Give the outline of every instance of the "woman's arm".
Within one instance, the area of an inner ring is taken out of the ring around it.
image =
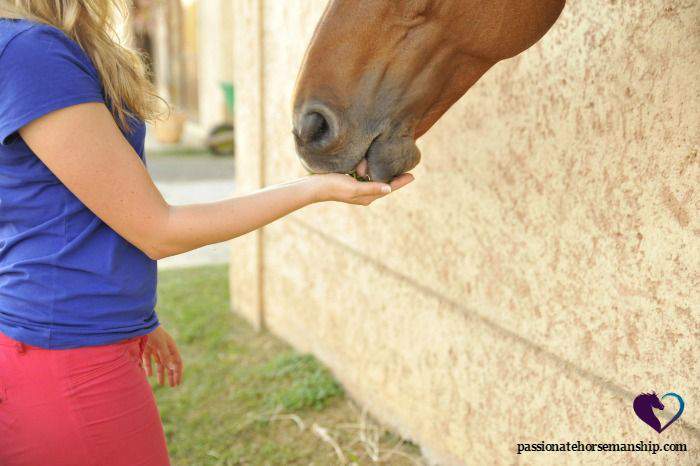
[[[170,206],[163,198],[147,172],[143,164],[118,128],[111,114],[104,104],[89,103],[70,107],[50,113],[30,123],[20,130],[21,137],[54,174],[92,211],[119,234],[153,259],[159,259],[239,236],[261,227],[302,207],[315,202],[330,200],[366,205],[413,180],[410,174],[403,175],[392,182],[391,186],[381,183],[361,183],[346,175],[333,174],[312,176],[268,188],[245,196],[209,203],[180,206]]]

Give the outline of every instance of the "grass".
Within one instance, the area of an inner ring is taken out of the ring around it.
[[[185,362],[185,381],[177,390],[154,385],[173,465],[295,465],[376,464],[404,465],[421,464],[419,449],[375,423],[345,396],[341,387],[328,371],[311,355],[300,354],[269,333],[255,331],[244,321],[229,311],[227,268],[223,266],[206,267],[165,271],[160,274],[158,311],[162,322],[178,343]]]

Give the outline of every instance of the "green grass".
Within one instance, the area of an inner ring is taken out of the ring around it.
[[[185,362],[185,377],[183,385],[175,389],[154,385],[173,465],[325,465],[340,464],[339,456],[329,442],[321,439],[320,433],[325,432],[337,444],[348,463],[373,464],[372,457],[385,458],[384,464],[398,465],[421,464],[418,449],[367,418],[358,407],[346,398],[341,387],[332,376],[313,356],[300,354],[269,333],[255,331],[244,321],[229,311],[227,269],[224,265],[162,272],[160,276],[158,312],[163,325],[176,338]]]
[[[265,402],[268,408],[282,407],[285,411],[311,408],[322,411],[333,398],[343,395],[341,387],[330,375],[327,370],[320,366],[313,356],[290,353],[283,353],[257,370],[262,377],[263,381],[277,387],[275,391],[266,394]]]

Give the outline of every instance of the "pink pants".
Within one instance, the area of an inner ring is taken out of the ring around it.
[[[137,465],[160,466],[169,464],[163,429],[153,395],[141,365],[141,357],[147,337],[136,338],[110,345],[64,350],[47,350],[22,344],[0,333],[0,466],[98,466]]]

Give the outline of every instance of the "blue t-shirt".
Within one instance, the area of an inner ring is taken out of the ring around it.
[[[52,349],[62,349],[106,344],[152,332],[159,325],[155,311],[157,266],[155,262],[120,236],[96,216],[64,186],[21,139],[17,131],[33,120],[58,109],[89,102],[106,102],[99,76],[88,56],[78,45],[58,29],[31,21],[0,19],[0,333],[27,344]],[[145,131],[143,122],[132,119],[132,130],[124,135],[143,160]]]

